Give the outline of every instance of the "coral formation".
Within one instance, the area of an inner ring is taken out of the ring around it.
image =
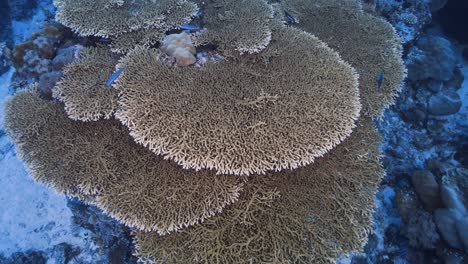
[[[190,35],[185,32],[177,34],[172,34],[165,37],[162,43],[161,51],[174,58],[176,62],[177,66],[188,66],[193,64],[197,61],[195,56],[196,52],[195,48],[192,43]]]
[[[110,119],[117,107],[117,90],[105,87],[106,82],[114,71],[117,63],[117,58],[113,56],[108,48],[104,47],[92,47],[81,50],[79,60],[69,64],[63,70],[64,75],[57,85],[53,89],[53,97],[65,103],[65,111],[71,119],[85,121],[95,121],[101,118]]]
[[[362,120],[351,136],[312,165],[292,171],[288,171],[251,178],[248,183],[238,202],[225,209],[223,213],[196,226],[162,237],[154,233],[136,232],[138,256],[144,260],[151,260],[158,263],[327,263],[346,252],[361,251],[369,231],[372,211],[374,206],[374,194],[384,172],[379,161],[380,152],[376,143],[380,141],[380,137],[370,120]]]
[[[75,122],[67,117],[60,105],[40,98],[34,88],[16,94],[6,105],[5,129],[17,145],[19,154],[29,169],[32,176],[38,181],[54,187],[57,191],[82,198],[91,198],[106,212],[129,225],[144,230],[156,231],[162,234],[200,222],[220,211],[225,206],[237,200],[243,180],[232,177],[221,177],[209,172],[188,172],[161,158],[133,142],[125,128],[115,120],[92,122]]]
[[[54,96],[65,104],[43,99],[37,93],[38,86],[19,92],[6,103],[6,130],[17,146],[18,152],[35,179],[69,195],[94,203],[109,215],[132,227],[137,241],[137,254],[142,261],[192,263],[329,263],[345,253],[362,251],[371,227],[371,214],[375,207],[374,196],[383,173],[378,145],[381,139],[372,122],[393,99],[405,74],[402,62],[400,42],[392,27],[381,19],[365,12],[357,0],[329,1],[284,0],[279,6],[299,19],[301,23],[290,26],[275,18],[272,5],[263,0],[246,1],[216,0],[197,3],[203,6],[198,21],[204,29],[196,34],[195,41],[202,52],[213,53],[224,59],[214,59],[188,67],[170,67],[164,62],[165,54],[175,57],[178,65],[191,65],[195,60],[195,50],[187,33],[169,35],[159,48],[153,46],[192,17],[197,10],[195,5],[184,0],[97,0],[55,0],[58,20],[82,35],[111,38],[110,47],[88,47],[81,51],[79,60],[65,67],[63,78],[54,90]],[[111,87],[103,86],[116,69],[124,69]],[[38,38],[32,44],[46,47],[48,42]],[[362,101],[365,115],[360,115]],[[125,54],[121,59],[114,52]]]
[[[262,0],[247,1],[245,0],[240,1],[232,0],[216,0],[210,3],[204,10],[205,15],[204,24],[206,28],[195,35],[195,41],[198,45],[207,44],[216,44],[226,57],[228,55],[234,56],[245,53],[249,54],[261,52],[271,42],[271,36],[270,21],[273,17],[273,9],[266,1]]]
[[[134,49],[120,63],[128,66],[128,70],[120,77],[116,87],[122,93],[119,102],[120,108],[116,115],[128,127],[134,139],[156,153],[174,160],[185,168],[201,169],[205,168],[214,169],[221,174],[245,175],[274,170],[293,169],[310,163],[338,144],[350,134],[360,110],[357,76],[352,68],[322,42],[310,35],[297,30],[279,25],[273,34],[274,42],[258,55],[269,60],[268,64],[228,61],[207,64],[202,68],[170,68],[159,62],[159,51],[152,49]]]
[[[158,43],[164,38],[166,30],[167,31],[178,28],[182,24],[190,22],[193,16],[195,16],[198,11],[197,6],[187,1],[183,1],[165,0],[167,1],[160,1],[161,9],[166,9],[168,10],[165,15],[164,22],[158,28],[145,28],[134,31],[123,33],[113,37],[110,46],[112,51],[117,53],[124,54],[137,46],[144,47],[149,47]],[[179,6],[176,8],[172,8],[172,3],[176,1]]]
[[[176,28],[180,24],[188,22],[192,16],[196,15],[197,9],[196,5],[188,1],[182,0],[163,0],[159,1],[143,0],[132,1],[128,0],[96,0],[82,0],[78,1],[72,0],[55,0],[54,3],[57,8],[56,19],[60,22],[69,27],[83,36],[90,36],[109,37],[117,39],[118,44],[114,45],[113,51],[123,53],[129,50],[135,45],[139,44],[144,46],[159,41],[166,31]],[[142,34],[138,32],[146,32]]]
[[[283,8],[295,14],[301,22],[295,26],[318,37],[339,53],[345,61],[349,62],[357,71],[359,75],[359,86],[361,97],[362,109],[361,113],[373,117],[379,117],[383,114],[383,110],[394,102],[394,100],[401,88],[402,82],[406,75],[406,71],[403,65],[401,42],[393,27],[382,18],[376,17],[363,11],[359,1],[349,0],[288,0],[283,2]],[[380,72],[383,72],[383,80],[380,89],[378,85],[378,77]]]

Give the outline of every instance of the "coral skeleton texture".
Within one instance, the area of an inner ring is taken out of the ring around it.
[[[56,19],[82,36],[88,36],[99,44],[81,49],[78,59],[65,67],[61,81],[53,88],[54,101],[40,96],[38,84],[18,93],[6,103],[5,130],[15,143],[19,154],[34,179],[70,196],[95,204],[106,213],[132,228],[136,243],[136,255],[144,263],[329,263],[350,252],[361,252],[371,229],[371,215],[375,207],[374,196],[384,172],[380,159],[379,144],[381,140],[373,122],[396,97],[406,73],[401,57],[401,42],[391,25],[363,8],[358,0],[285,0],[273,2],[262,0],[216,0],[191,2],[184,0],[54,0],[57,10]],[[201,30],[188,34],[180,29],[187,23],[200,25]],[[285,13],[293,15],[297,23],[286,23]],[[124,69],[106,86],[106,82],[118,69]],[[176,65],[167,64],[167,56],[175,57]],[[211,54],[218,59],[201,59],[202,54]]]

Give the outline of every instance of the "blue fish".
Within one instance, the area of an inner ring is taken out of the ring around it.
[[[108,87],[110,87],[115,80],[119,77],[126,68],[128,66],[123,66],[125,67],[121,68],[112,74],[108,80],[107,81],[105,86]]]
[[[299,23],[298,20],[286,11],[284,11],[285,17],[286,15],[287,22],[293,24],[297,24]]]
[[[184,30],[195,31],[201,30],[201,27],[199,26],[187,24],[182,24],[181,26],[180,24],[180,28]]]
[[[384,76],[384,72],[385,71],[381,70],[378,75],[377,78],[377,87],[380,92],[381,88]]]

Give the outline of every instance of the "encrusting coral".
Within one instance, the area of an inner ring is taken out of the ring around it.
[[[117,98],[118,94],[116,90],[109,87],[105,87],[106,82],[115,70],[115,65],[117,64],[118,58],[112,54],[107,47],[91,47],[80,50],[80,59],[64,67],[64,74],[60,81],[53,89],[53,97],[65,103],[66,112],[71,119],[85,121],[95,121],[103,118],[107,119],[111,118],[117,107]]]
[[[238,202],[225,209],[223,213],[210,219],[199,225],[162,237],[154,233],[136,232],[137,254],[141,259],[150,263],[328,263],[345,252],[361,251],[370,230],[371,216],[374,205],[374,196],[384,171],[379,161],[380,152],[378,146],[381,138],[371,121],[364,118],[348,139],[311,165],[292,171],[284,171],[250,179]]]
[[[350,63],[358,71],[362,108],[361,114],[373,117],[381,117],[385,108],[392,104],[401,88],[406,72],[401,56],[402,52],[401,40],[392,26],[382,18],[374,16],[363,11],[360,1],[352,0],[283,0],[282,4],[283,8],[294,14],[301,22],[293,25],[316,36],[338,52],[344,60]],[[381,87],[377,84],[380,72],[383,76]]]
[[[266,48],[271,40],[271,36],[270,21],[273,17],[273,9],[265,0],[213,0],[204,10],[205,16],[204,25],[206,28],[195,35],[195,41],[198,45],[207,44],[217,44],[219,50],[223,51],[225,57],[229,54],[235,55],[247,53],[248,54],[257,53]]]
[[[270,62],[266,64],[230,61],[226,60],[218,63],[208,63],[202,68],[180,68],[168,67],[159,61],[159,50],[136,48],[121,60],[120,67],[127,66],[127,70],[120,77],[115,87],[120,91],[119,109],[116,115],[129,129],[135,140],[156,153],[171,159],[187,169],[214,169],[220,174],[248,175],[273,170],[294,169],[308,164],[334,147],[350,134],[360,110],[357,76],[352,68],[322,42],[310,35],[278,24],[273,33],[273,42],[257,56]]]
[[[174,58],[176,62],[177,66],[188,66],[194,64],[196,61],[195,53],[196,55],[196,49],[192,43],[190,35],[184,32],[177,34],[171,34],[165,37],[162,43],[161,51]]]
[[[69,195],[78,197],[93,196],[96,204],[106,212],[130,226],[143,230],[154,231],[162,234],[195,224],[221,211],[223,207],[237,200],[243,184],[244,180],[232,177],[216,175],[208,171],[196,172],[185,171],[155,155],[148,150],[136,144],[128,134],[127,130],[116,120],[105,120],[94,122],[76,122],[68,118],[64,112],[62,105],[41,99],[35,89],[31,89],[17,93],[6,105],[5,129],[16,144],[19,155],[28,167],[33,178]]]

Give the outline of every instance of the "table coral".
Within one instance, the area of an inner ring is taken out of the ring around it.
[[[192,263],[330,263],[344,253],[361,251],[371,227],[371,214],[374,208],[374,195],[384,172],[380,163],[379,136],[372,121],[392,102],[405,75],[400,43],[392,27],[381,19],[363,11],[357,0],[328,1],[284,0],[274,6],[262,0],[239,3],[231,0],[215,0],[203,3],[200,21],[204,29],[195,36],[202,50],[213,46],[223,60],[210,60],[199,67],[171,67],[161,60],[161,51],[156,46],[165,33],[187,22],[196,10],[195,5],[186,1],[56,0],[59,20],[83,35],[112,37],[111,48],[86,48],[84,57],[68,67],[54,94],[66,105],[42,99],[34,89],[18,92],[6,105],[6,131],[15,142],[19,153],[35,179],[67,194],[96,204],[107,213],[134,229],[137,254],[143,262]],[[125,70],[110,88],[101,87],[110,73],[125,66]],[[299,24],[283,25],[281,15],[286,11],[300,20]],[[382,70],[384,75],[381,89],[377,89],[377,77]],[[85,13],[93,19],[81,19]]]
[[[206,171],[198,172],[185,171],[155,155],[148,150],[136,144],[128,135],[128,131],[116,120],[102,120],[98,122],[76,122],[67,117],[61,105],[40,98],[34,88],[32,89],[17,93],[7,104],[6,113],[5,128],[17,146],[18,153],[29,169],[30,175],[38,181],[53,187],[58,191],[95,203],[106,212],[130,226],[149,231],[156,231],[162,234],[195,224],[220,212],[223,207],[237,200],[244,181],[233,177],[222,177]]]
[[[116,115],[129,129],[135,140],[156,153],[176,161],[186,169],[214,169],[220,174],[248,175],[273,170],[293,169],[309,164],[337,145],[350,134],[360,110],[357,76],[352,68],[322,42],[311,35],[279,25],[273,34],[273,43],[257,56],[270,60],[268,64],[226,61],[206,64],[203,68],[174,68],[166,66],[158,60],[159,52],[153,49],[134,49],[120,63],[129,67],[120,78],[116,86],[121,94],[119,101],[120,108]]]
[[[394,103],[395,98],[401,89],[402,83],[407,74],[401,57],[402,53],[401,40],[392,26],[383,19],[364,12],[359,1],[349,0],[289,0],[282,2],[285,9],[293,11],[301,22],[295,26],[317,36],[340,54],[344,60],[350,63],[357,71],[359,75],[359,87],[361,95],[362,114],[373,117],[380,117],[388,106]],[[383,78],[382,85],[379,90],[377,83],[378,74],[383,70]]]

